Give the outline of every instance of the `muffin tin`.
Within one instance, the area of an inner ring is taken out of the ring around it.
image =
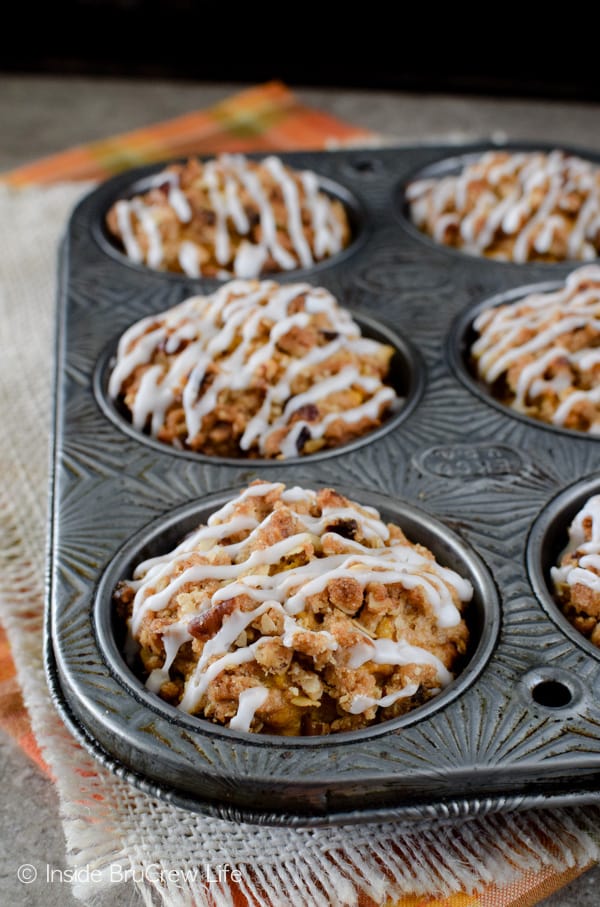
[[[556,608],[547,587],[549,568],[566,540],[568,522],[584,497],[600,488],[600,441],[525,419],[494,402],[468,372],[464,353],[470,324],[479,307],[519,297],[540,284],[555,286],[575,265],[516,264],[479,259],[433,243],[405,221],[403,194],[407,181],[430,166],[445,168],[455,157],[485,151],[485,145],[460,148],[440,146],[280,155],[287,164],[317,171],[325,187],[351,206],[355,239],[348,249],[313,269],[278,275],[282,282],[306,280],[330,289],[372,335],[396,345],[395,381],[406,399],[400,411],[378,431],[338,450],[286,461],[224,460],[175,450],[136,433],[105,396],[106,371],[119,334],[135,320],[217,287],[220,282],[164,274],[131,264],[108,243],[102,220],[111,202],[160,167],[144,168],[106,182],[82,201],[71,217],[61,255],[46,647],[47,674],[57,708],[74,734],[101,762],[150,793],[193,810],[244,821],[305,826],[395,818],[413,822],[475,815],[494,810],[598,800],[600,773],[600,652],[573,630]],[[311,487],[330,485],[401,525],[411,539],[430,546],[440,561],[470,577],[476,591],[469,615],[473,641],[462,673],[441,695],[397,720],[329,737],[285,738],[236,732],[182,713],[148,693],[124,662],[121,631],[111,612],[111,590],[139,559],[169,547],[244,485],[258,477]],[[597,163],[599,154],[573,151]]]

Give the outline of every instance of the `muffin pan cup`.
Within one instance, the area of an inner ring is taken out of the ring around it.
[[[463,311],[456,319],[451,328],[447,348],[449,362],[455,374],[471,392],[502,412],[509,413],[511,418],[522,420],[526,423],[551,432],[564,434],[573,438],[584,439],[594,445],[598,444],[599,438],[590,433],[584,433],[567,427],[554,425],[518,411],[496,397],[490,387],[477,373],[476,367],[470,356],[471,347],[478,337],[473,325],[478,316],[489,309],[519,303],[524,297],[534,294],[545,294],[554,292],[564,287],[564,281],[555,280],[528,285],[497,294]]]
[[[573,485],[600,474],[600,441],[536,424],[494,404],[461,376],[458,345],[469,309],[535,284],[560,281],[575,266],[501,263],[462,255],[424,238],[398,218],[399,193],[409,178],[435,162],[488,149],[480,145],[280,155],[291,166],[312,168],[352,203],[356,241],[346,252],[306,271],[275,276],[284,282],[302,280],[326,287],[373,330],[396,333],[407,400],[403,415],[354,445],[291,461],[222,460],[175,452],[122,426],[118,412],[108,416],[102,378],[117,336],[133,322],[221,284],[133,267],[107,249],[101,220],[113,198],[157,167],[116,177],[88,196],[73,213],[63,246],[58,306],[56,394],[49,554],[46,665],[55,703],[74,735],[103,763],[153,795],[191,809],[240,820],[274,824],[315,825],[393,818],[411,823],[476,815],[489,811],[598,800],[600,773],[600,659],[557,619],[542,590],[547,563],[534,568],[546,547],[545,512],[555,525],[554,499]],[[357,501],[372,505],[473,582],[476,592],[468,617],[474,638],[462,672],[444,693],[399,719],[328,737],[284,738],[235,732],[182,713],[150,695],[126,665],[109,598],[113,586],[144,554],[168,547],[240,488],[257,477],[308,487],[333,486]]]
[[[434,238],[424,233],[410,218],[410,206],[406,191],[410,183],[422,180],[441,179],[450,176],[456,176],[465,168],[475,163],[480,155],[480,146],[454,146],[452,153],[417,168],[400,183],[396,190],[396,211],[399,218],[407,229],[426,243],[436,248],[440,245]],[[484,150],[499,151],[505,150],[528,153],[535,152],[549,152],[558,146],[550,146],[545,143],[515,142],[508,144],[495,144],[485,146]],[[598,154],[583,149],[560,145],[560,150],[589,162],[598,163]],[[548,275],[552,274],[555,267],[561,268],[565,262],[572,267],[585,264],[585,260],[577,259],[564,262],[536,262],[546,270]],[[479,259],[479,256],[474,252],[448,245],[444,246],[450,254],[462,257]],[[498,260],[498,264],[515,264],[509,261]]]
[[[424,369],[419,355],[412,345],[389,328],[362,313],[352,312],[352,316],[360,327],[363,336],[393,347],[394,351],[391,360],[387,383],[394,387],[398,398],[393,404],[390,412],[380,427],[367,434],[354,439],[337,448],[324,448],[311,455],[311,461],[338,455],[358,448],[391,431],[407,417],[421,398],[424,388]],[[97,403],[109,418],[123,431],[138,441],[161,451],[165,451],[165,443],[135,429],[117,401],[111,399],[108,390],[111,369],[114,365],[118,341],[117,336],[108,346],[99,359],[93,376],[93,387]],[[215,463],[215,458],[189,449],[166,447],[171,456],[181,456],[208,463]],[[278,464],[277,459],[256,457],[251,459],[253,466],[263,468]],[[219,457],[219,463],[237,466],[249,459]],[[292,466],[303,463],[305,456],[286,458],[286,464]]]
[[[339,201],[344,205],[347,214],[351,237],[349,244],[333,256],[316,263],[310,269],[298,268],[292,272],[298,281],[313,274],[333,260],[338,264],[361,247],[368,235],[369,224],[365,209],[357,197],[344,186],[335,180],[319,174],[319,186],[321,191],[332,199]],[[125,173],[106,182],[97,190],[100,205],[108,211],[116,201],[146,192],[151,186],[151,178],[161,167],[150,165],[136,170],[137,175],[133,180],[130,173]],[[103,218],[98,218],[92,227],[95,238],[108,255],[112,256],[121,263],[141,272],[147,271],[146,265],[134,263],[125,253],[123,246],[109,231]],[[163,272],[163,280],[180,279],[183,275],[170,272]],[[233,273],[230,278],[210,278],[219,284],[234,278]],[[178,163],[185,163],[185,159],[179,159]]]

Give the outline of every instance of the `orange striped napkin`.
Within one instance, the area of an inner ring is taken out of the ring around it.
[[[239,152],[330,148],[337,145],[372,142],[376,137],[369,131],[355,127],[329,115],[302,105],[288,88],[279,82],[272,82],[240,92],[207,110],[197,111],[135,131],[71,149],[36,161],[1,175],[0,180],[15,187],[64,181],[103,179],[128,168],[172,157],[223,151]],[[532,907],[576,877],[582,870],[578,869],[559,874],[549,869],[538,873],[525,873],[516,883],[499,888],[492,884],[476,895],[458,894],[442,899],[409,896],[385,907]],[[0,724],[42,769],[47,771],[30,726],[17,683],[14,666],[5,634],[0,630]],[[379,907],[365,899],[359,907]]]
[[[166,158],[223,151],[237,152],[314,149],[374,139],[373,132],[353,126],[327,114],[302,105],[288,88],[279,82],[272,82],[236,94],[207,110],[194,112],[132,132],[74,148],[39,160],[2,175],[3,180],[14,186],[49,183],[64,180],[84,180],[103,179],[129,168],[162,160]]]

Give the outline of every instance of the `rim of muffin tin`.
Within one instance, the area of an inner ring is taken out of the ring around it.
[[[462,614],[473,637],[460,671],[449,685],[436,696],[401,716],[359,729],[326,735],[286,737],[280,735],[238,731],[186,713],[160,699],[159,695],[149,691],[127,663],[123,652],[124,628],[120,625],[112,603],[112,595],[118,581],[131,577],[135,564],[169,549],[247,486],[239,486],[212,494],[178,507],[154,520],[130,537],[119,549],[101,574],[94,597],[92,619],[98,654],[108,668],[114,681],[129,694],[135,711],[142,706],[165,720],[173,728],[229,739],[233,743],[260,745],[268,744],[282,748],[320,748],[325,744],[339,746],[347,743],[358,744],[422,721],[446,706],[466,691],[483,671],[496,646],[501,624],[500,599],[492,574],[482,557],[456,533],[436,518],[406,502],[367,490],[336,484],[336,490],[354,501],[376,507],[384,521],[398,524],[412,543],[421,543],[431,550],[439,563],[454,570],[471,582],[475,593]],[[310,483],[315,489],[327,487],[324,483]]]
[[[135,428],[108,393],[108,382],[116,351],[119,338],[114,338],[104,350],[97,361],[93,376],[93,390],[96,401],[105,416],[120,430],[133,439],[163,453],[199,462],[241,467],[246,464],[253,467],[293,466],[346,454],[378,440],[399,426],[416,407],[423,394],[425,386],[425,369],[420,356],[415,347],[385,324],[360,312],[346,309],[360,327],[362,336],[391,345],[395,351],[390,372],[394,379],[390,384],[402,400],[398,409],[392,412],[379,427],[337,447],[325,448],[312,453],[283,459],[250,457],[225,457],[211,456],[198,451],[180,448],[161,441]],[[406,392],[401,392],[404,384]]]
[[[564,287],[565,281],[554,280],[521,286],[495,294],[464,310],[453,322],[450,329],[446,346],[446,355],[452,371],[465,387],[478,398],[510,418],[514,419],[536,428],[569,437],[587,441],[589,443],[598,443],[600,436],[549,423],[517,411],[496,398],[487,384],[473,373],[469,360],[470,349],[477,336],[473,326],[475,319],[484,311],[506,304],[518,303],[531,294],[553,292]]]
[[[600,261],[600,255],[592,259],[564,259],[554,262],[539,260],[530,260],[522,262],[492,258],[438,242],[423,231],[410,218],[410,204],[406,194],[409,184],[421,180],[456,175],[466,166],[475,162],[488,152],[528,153],[560,151],[570,156],[575,156],[600,167],[600,155],[586,149],[546,142],[503,142],[472,146],[461,153],[446,155],[427,164],[414,169],[400,181],[392,191],[393,205],[395,216],[409,234],[432,250],[440,250],[455,258],[501,266],[507,266],[521,269],[525,267],[549,270],[593,264]]]
[[[526,544],[526,563],[528,575],[536,596],[551,620],[570,641],[595,659],[600,661],[600,649],[571,624],[563,612],[554,594],[550,571],[551,567],[558,565],[560,557],[568,542],[568,530],[572,521],[589,497],[600,492],[600,473],[585,477],[564,489],[549,502],[540,513],[531,527]]]
[[[48,632],[44,646],[44,662],[52,702],[61,718],[80,745],[104,767],[149,796],[162,799],[180,808],[234,822],[250,822],[258,825],[279,827],[310,828],[331,825],[339,826],[376,821],[406,822],[412,832],[422,827],[431,831],[432,823],[444,825],[499,812],[537,808],[545,808],[597,803],[600,797],[597,786],[593,785],[565,793],[546,791],[534,794],[516,794],[511,797],[503,795],[480,797],[455,797],[434,803],[425,798],[421,801],[384,806],[355,807],[349,810],[330,810],[324,815],[289,813],[270,810],[262,811],[207,801],[200,801],[184,792],[149,778],[109,753],[82,725],[70,706],[61,683],[60,673]]]
[[[351,819],[349,810],[345,811],[340,821],[339,814],[334,811],[335,807],[329,808],[326,816],[322,814],[283,814],[279,810],[275,815],[271,814],[267,815],[269,808],[266,803],[263,812],[254,809],[254,803],[249,807],[237,808],[228,801],[214,802],[201,801],[197,798],[186,795],[185,791],[175,790],[164,776],[158,782],[143,774],[142,768],[126,764],[124,759],[118,760],[108,748],[98,742],[87,729],[90,726],[80,720],[85,708],[85,699],[83,707],[78,704],[77,709],[72,709],[73,696],[66,679],[77,682],[78,676],[72,663],[67,664],[65,673],[62,654],[58,646],[56,652],[57,665],[55,666],[51,637],[49,632],[46,639],[47,657],[47,668],[54,697],[62,716],[68,723],[70,728],[91,753],[105,765],[118,772],[119,776],[139,786],[152,796],[158,795],[164,797],[181,806],[229,818],[243,819],[247,821],[270,822],[276,824],[321,825],[327,822],[367,821],[370,814],[379,819],[395,815],[402,817],[403,812],[409,816],[410,822],[414,821],[414,815],[410,811],[419,809],[419,819],[422,815],[435,816],[456,804],[461,808],[461,815],[474,815],[481,811],[482,803],[487,810],[487,804],[493,804],[491,808],[505,809],[521,807],[525,805],[542,805],[546,802],[571,803],[576,802],[578,796],[571,787],[563,793],[557,794],[542,793],[538,795],[516,795],[510,798],[503,795],[489,797],[483,794],[481,798],[465,799],[459,793],[459,797],[451,800],[445,797],[440,797],[439,791],[434,794],[435,799],[430,798],[424,807],[407,805],[400,795],[392,805],[387,806],[361,807],[360,803],[353,809]],[[466,266],[465,261],[470,258],[471,264],[476,263],[479,257],[475,256],[466,256],[459,251],[430,242],[430,249],[437,249],[462,257],[462,265]],[[187,283],[191,280],[183,275],[169,275],[165,272],[159,272],[146,268],[139,268],[139,273],[144,273],[151,279],[158,278],[164,280],[170,276],[180,278]],[[47,618],[49,627],[56,618],[63,619],[62,610],[58,607],[56,598],[52,609],[48,609]],[[247,735],[255,739],[242,741],[247,744],[246,749],[241,751],[247,754],[252,752],[251,744],[260,745],[265,738],[260,735]],[[333,755],[340,740],[342,735],[335,735],[325,738]],[[550,275],[550,265],[539,263],[527,263],[530,268],[540,267],[547,272],[547,279],[558,277],[555,273]],[[102,703],[96,702],[95,717],[100,721],[104,720],[104,714],[100,711]],[[583,802],[588,802],[591,795],[597,799],[598,794],[595,788],[590,792],[582,794]],[[259,461],[245,461],[237,458],[232,462],[239,467],[246,462],[251,466]],[[586,642],[580,634],[573,630],[578,635],[572,638],[578,646]],[[544,427],[543,423],[523,417],[531,426]],[[384,738],[387,749],[392,749],[394,737],[393,733],[389,739]],[[54,565],[56,577],[60,576],[61,563],[59,558]],[[427,237],[415,228],[415,234],[419,241],[426,241]],[[440,154],[444,152],[447,156],[451,153],[451,149],[447,148],[428,152]],[[291,461],[269,461],[263,465],[278,464],[284,466]],[[206,463],[210,462],[217,466],[223,463],[216,458],[207,458]],[[480,260],[494,264],[515,264],[510,262],[496,262],[486,258]],[[128,732],[127,724],[123,722],[120,731],[125,737]],[[388,730],[389,722],[381,725],[375,725],[375,729]],[[310,462],[311,457],[302,457],[297,462],[306,464]],[[524,273],[521,265],[515,265],[515,272],[521,268],[519,278],[524,278]],[[160,450],[167,453],[173,450],[165,445],[160,445]],[[580,432],[568,432],[579,438],[588,437]],[[388,227],[392,219],[392,206],[389,204]],[[463,702],[467,711],[469,706],[469,692]],[[420,722],[422,713],[417,709],[413,714]],[[336,263],[340,260],[336,256],[323,264]],[[288,276],[284,273],[274,276],[278,279],[285,280]],[[215,736],[225,729],[210,725],[215,729]],[[557,268],[564,268],[569,262],[556,263]],[[98,681],[99,684],[105,681],[108,674],[103,674]],[[90,236],[87,219],[85,220],[86,236]],[[507,415],[507,408],[498,404],[503,413]],[[300,272],[290,272],[289,277],[295,277]],[[479,147],[479,153],[486,149],[474,145],[466,147]],[[309,785],[311,780],[308,774],[305,782]],[[537,142],[534,147],[541,150],[541,145]],[[275,738],[277,742],[283,744],[282,738]],[[407,242],[400,237],[406,250]],[[493,145],[494,148],[501,149],[503,145]],[[580,155],[589,159],[590,153]],[[387,158],[387,169],[392,169]],[[57,581],[57,590],[54,594],[60,594]],[[353,489],[353,496],[357,496],[356,489]],[[307,743],[316,738],[307,738]],[[155,751],[157,755],[159,750],[155,745]],[[130,762],[132,757],[126,751]],[[584,262],[576,262],[577,267]],[[231,742],[231,737],[227,737],[227,742]],[[390,770],[395,770],[392,762]],[[509,414],[517,416],[508,409]],[[391,201],[391,189],[388,197]],[[232,746],[232,752],[237,750]],[[347,753],[351,747],[346,747]],[[307,756],[311,753],[306,750]],[[533,275],[537,278],[541,275]],[[121,689],[119,695],[123,694]],[[111,685],[116,689],[115,684]],[[491,402],[488,397],[487,402]]]
[[[102,251],[119,263],[139,273],[157,276],[161,279],[190,282],[196,284],[218,286],[234,279],[241,279],[232,273],[222,277],[214,276],[204,276],[192,277],[183,272],[177,272],[153,268],[146,264],[132,261],[106,227],[105,219],[113,204],[122,199],[126,200],[149,189],[151,178],[170,165],[183,164],[191,157],[204,161],[214,159],[217,155],[192,155],[182,158],[171,158],[149,165],[128,170],[102,183],[89,197],[95,204],[97,215],[92,221],[91,230],[93,238]],[[356,253],[366,243],[370,230],[369,219],[366,207],[348,187],[340,182],[314,171],[317,177],[319,188],[329,197],[342,203],[348,217],[351,234],[350,243],[338,252],[314,263],[308,268],[300,267],[287,270],[260,273],[256,279],[293,280],[302,280],[332,265],[338,265]],[[243,156],[251,160],[260,161],[268,154],[250,153]],[[276,154],[286,164],[286,154]]]

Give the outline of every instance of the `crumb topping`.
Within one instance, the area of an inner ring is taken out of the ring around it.
[[[470,582],[437,562],[429,550],[406,539],[399,526],[383,523],[375,509],[354,503],[332,489],[311,490],[258,480],[221,508],[173,550],[138,565],[133,576],[115,589],[115,605],[127,619],[130,635],[138,645],[140,665],[148,688],[184,711],[239,730],[291,735],[330,733],[358,728],[402,714],[440,692],[450,681],[466,649],[469,632],[462,613],[473,592]]]

